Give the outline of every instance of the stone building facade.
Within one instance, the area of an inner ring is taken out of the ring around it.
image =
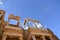
[[[19,16],[15,16],[12,14],[11,13],[8,17],[8,21],[4,21],[5,13],[5,11],[4,10],[0,10],[0,40],[60,40],[56,37],[58,36],[55,36],[53,32],[49,29],[48,28],[46,29],[42,26],[38,20],[34,20],[29,18],[25,18],[23,26],[25,28],[21,28],[20,25],[20,17]],[[10,22],[10,19],[17,20],[18,24],[17,22],[17,25],[12,24],[8,23]],[[30,22],[30,23],[29,24],[29,22]]]

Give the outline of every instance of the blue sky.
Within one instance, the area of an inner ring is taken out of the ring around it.
[[[56,35],[60,38],[60,0],[0,0],[0,9],[2,9],[6,11],[5,19],[7,22],[8,16],[9,14],[13,14],[16,15],[21,16],[21,23],[22,25],[24,21],[24,17],[25,19],[26,17],[39,20],[46,28],[50,28],[54,33]]]

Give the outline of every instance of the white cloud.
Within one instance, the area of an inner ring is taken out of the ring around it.
[[[2,0],[0,0],[0,5],[3,6],[3,4]]]

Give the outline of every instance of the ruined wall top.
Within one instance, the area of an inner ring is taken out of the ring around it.
[[[30,28],[34,28],[41,29],[45,30],[45,29],[41,23],[37,20],[34,20],[30,18],[25,18],[24,23],[24,30],[26,27],[26,29]]]
[[[36,22],[40,22],[38,20],[34,20],[30,18],[25,18],[24,22],[24,26],[28,21]]]
[[[8,18],[10,19],[19,20],[20,20],[20,17],[19,16],[15,16],[12,14],[10,14]]]
[[[17,20],[17,22],[18,22],[16,26],[20,26],[20,17],[19,16],[15,16],[12,14],[10,14],[8,18],[8,25],[10,20],[10,19]]]
[[[37,27],[42,28],[43,28],[39,21],[38,20],[34,20],[30,18],[25,18],[24,22],[24,26],[27,22],[31,21],[33,24],[32,24],[35,28],[39,28]],[[18,16],[16,16],[12,14],[11,13],[8,17],[7,25],[9,25],[10,19],[17,20],[18,21],[17,26],[20,26],[20,17]],[[0,20],[4,20],[5,12],[4,10],[0,10]],[[28,23],[28,25],[29,25],[29,24]]]
[[[4,10],[0,10],[0,20],[3,21],[4,21],[5,11]]]

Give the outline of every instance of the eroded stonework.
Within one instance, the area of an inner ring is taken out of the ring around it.
[[[12,14],[11,13],[8,17],[8,21],[4,21],[5,11],[4,10],[0,10],[0,40],[59,40],[50,29],[46,29],[42,26],[38,20],[34,20],[29,18],[25,18],[24,22],[23,26],[24,24],[24,28],[21,28],[20,25],[20,17],[19,16],[15,16]],[[8,23],[10,22],[10,19],[17,20],[18,21],[17,25],[12,24]],[[27,30],[26,28],[27,26]],[[29,24],[29,22],[30,22],[30,23]],[[32,24],[32,25],[31,26],[31,24]]]

